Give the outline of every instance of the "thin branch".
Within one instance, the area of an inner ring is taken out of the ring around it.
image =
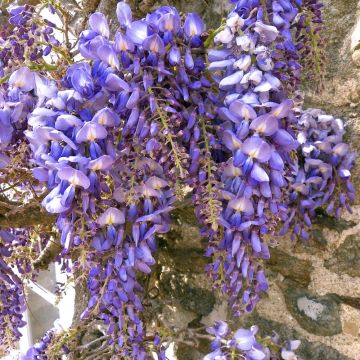
[[[61,249],[60,241],[58,237],[53,241],[49,241],[46,246],[41,252],[37,258],[33,263],[34,268],[37,269],[41,269],[45,270],[48,268],[49,264],[53,262],[56,256],[60,253]]]
[[[44,225],[54,223],[55,217],[45,212],[41,207],[39,203],[29,203],[22,206],[13,206],[4,213],[0,214],[0,227],[5,228],[19,228],[36,225]]]
[[[86,344],[79,346],[78,346],[76,350],[84,350],[88,349],[93,345],[100,341],[101,341],[109,339],[109,335],[105,335],[103,336],[102,336]]]

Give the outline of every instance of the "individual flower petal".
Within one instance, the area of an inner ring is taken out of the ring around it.
[[[105,63],[116,69],[119,69],[120,64],[119,63],[118,55],[117,54],[114,50],[112,46],[106,44],[102,46],[101,46],[99,50],[99,58]]]
[[[258,117],[252,121],[250,125],[250,129],[256,131],[256,132],[265,136],[270,136],[274,134],[278,129],[279,127],[279,123],[278,119],[274,116],[270,114],[265,114]]]
[[[205,25],[203,21],[199,15],[195,13],[189,13],[186,17],[184,24],[184,31],[186,35],[190,38],[194,36],[198,36],[202,34],[205,30]]]
[[[112,207],[108,208],[106,211],[99,216],[98,220],[98,224],[103,227],[103,226],[108,225],[120,224],[120,225],[125,223],[125,217],[122,211],[116,208]]]
[[[181,56],[179,48],[175,45],[173,45],[170,49],[169,53],[168,54],[168,59],[171,65],[177,65],[179,64],[181,60]]]
[[[222,70],[234,64],[235,60],[233,59],[226,59],[228,60],[223,60],[215,61],[211,62],[208,66],[208,70],[211,71],[215,71]],[[235,68],[235,65],[234,66]]]
[[[27,92],[32,90],[35,86],[35,80],[34,73],[30,71],[27,67],[22,67],[12,73],[8,81],[8,82],[10,86],[18,88],[19,90]]]
[[[269,182],[269,177],[265,170],[259,165],[256,163],[255,163],[251,172],[251,177],[255,180],[259,182]]]
[[[252,360],[262,360],[266,359],[266,355],[265,352],[260,349],[254,347],[249,351],[247,353],[248,358]]]
[[[222,79],[219,84],[219,88],[221,89],[225,89],[229,87],[231,87],[239,83],[243,77],[243,71],[238,71]]]
[[[142,195],[146,197],[160,197],[160,192],[148,185],[139,185],[135,187],[135,191]]]
[[[77,117],[73,115],[69,115],[65,114],[63,115],[58,116],[55,122],[55,127],[57,130],[66,131],[71,128],[83,126],[83,122]]]
[[[254,209],[252,201],[250,199],[243,197],[239,198],[236,198],[229,201],[228,206],[233,209],[237,211],[242,212],[248,215],[252,215],[254,213]]]
[[[259,20],[255,22],[254,31],[259,34],[260,38],[260,39],[263,43],[268,44],[274,41],[277,37],[279,32],[275,26],[267,25],[263,23],[263,22]]]
[[[253,346],[256,340],[255,339],[254,335],[250,330],[242,329],[238,329],[234,334],[234,338],[236,346],[239,350],[245,351],[249,351]]]
[[[90,169],[95,171],[98,170],[106,170],[110,169],[114,162],[114,160],[111,156],[107,155],[103,155],[98,158],[89,162],[88,167]]]
[[[89,188],[90,184],[90,181],[88,177],[81,171],[75,169],[69,166],[65,166],[59,170],[57,174],[60,179],[65,180],[66,180],[71,184],[75,186],[80,186],[84,188],[85,189]]]
[[[294,102],[291,100],[290,99],[286,99],[278,106],[274,108],[270,113],[280,119],[284,118],[284,117],[288,116],[288,115],[294,106]]]
[[[113,91],[118,91],[116,92],[123,91],[129,92],[132,90],[131,89],[128,83],[116,75],[112,73],[110,73],[106,78],[105,83],[105,87],[110,90]]]
[[[119,23],[123,26],[128,27],[131,25],[132,19],[132,12],[130,6],[126,3],[122,1],[117,4],[116,13]]]
[[[278,91],[281,87],[282,86],[281,82],[278,78],[274,76],[269,73],[265,73],[264,76],[266,82],[270,84],[272,90]]]
[[[106,19],[105,15],[99,12],[95,12],[90,16],[89,21],[90,27],[96,32],[107,38],[109,37],[110,33],[109,27]]]
[[[76,135],[76,141],[79,143],[91,141],[93,141],[97,139],[102,139],[106,138],[107,134],[105,127],[97,123],[86,122],[84,125],[78,132]]]
[[[176,33],[179,31],[180,27],[180,18],[178,13],[167,13],[162,16],[161,17],[158,23],[159,29],[164,32],[167,31],[171,32]]]
[[[59,214],[68,210],[69,210],[70,207],[68,206],[64,206],[62,203],[62,195],[57,195],[50,200],[46,202],[43,201],[42,203],[46,210],[48,212],[52,214]]]
[[[226,130],[223,135],[223,136],[222,140],[224,144],[229,150],[234,151],[237,149],[241,148],[242,143],[232,131],[228,130]]]
[[[158,190],[160,189],[168,186],[168,182],[156,176],[152,176],[144,183],[152,188]]]
[[[55,81],[53,81],[49,80],[42,76],[37,75],[39,74],[34,74],[35,84],[35,92],[38,97],[39,98],[38,103],[42,103],[42,101],[46,98],[50,98],[54,97],[57,91],[57,87]]]
[[[118,115],[111,109],[107,107],[98,111],[94,116],[91,122],[95,122],[101,125],[107,126],[110,127],[118,126],[120,124],[120,120]]]
[[[335,145],[333,149],[334,154],[338,155],[339,156],[345,156],[348,152],[349,154],[349,149],[350,149],[348,144],[342,143],[338,143],[340,144]]]
[[[284,147],[289,150],[295,149],[298,147],[298,143],[297,142],[287,131],[283,129],[279,129],[275,134],[273,138],[274,141],[279,145]]]
[[[241,56],[238,60],[234,62],[233,67],[238,70],[248,71],[246,70],[248,70],[250,66],[252,61],[251,60],[251,56],[246,54],[246,55]]]
[[[165,51],[165,49],[163,41],[159,35],[158,34],[154,34],[144,39],[143,44],[144,49],[157,54],[163,55]]]
[[[225,29],[224,29],[215,35],[214,42],[216,43],[229,44],[232,40],[234,36],[234,35],[229,27],[225,27]]]
[[[124,51],[125,52],[130,51],[128,52],[133,52],[135,47],[134,48],[134,43],[124,34],[120,32],[117,32],[115,36],[114,43],[114,49],[116,52],[120,52]]]
[[[147,38],[148,34],[148,26],[146,22],[142,20],[138,20],[131,23],[131,26],[129,26],[126,32],[126,34],[130,40],[134,43],[138,45],[142,45],[143,41]]]
[[[257,113],[256,112],[251,105],[249,105],[240,100],[235,100],[230,104],[229,109],[231,112],[247,120],[255,119],[257,117]]]
[[[247,139],[246,139],[242,147],[242,151],[250,157],[256,159],[260,162],[265,162],[269,160],[271,156],[272,151],[270,145],[259,137],[252,137]]]

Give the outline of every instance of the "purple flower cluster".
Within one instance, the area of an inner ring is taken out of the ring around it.
[[[301,74],[300,57],[312,55],[307,44],[319,41],[320,5],[316,0],[239,0],[222,26],[205,40],[205,25],[196,13],[181,16],[175,8],[164,5],[140,20],[135,20],[128,4],[119,1],[115,10],[120,25],[113,35],[104,15],[97,12],[89,17],[90,28],[79,36],[79,51],[86,60],[68,66],[65,76],[58,84],[23,67],[11,73],[10,58],[23,62],[25,53],[30,54],[30,63],[35,62],[58,44],[53,36],[53,24],[47,23],[43,31],[36,28],[33,10],[29,5],[8,9],[13,32],[3,36],[0,58],[9,78],[0,90],[0,168],[6,167],[17,144],[26,138],[30,145],[33,177],[50,190],[41,203],[49,213],[56,214],[64,262],[78,254],[70,270],[87,278],[89,302],[81,317],[84,322],[101,318],[108,327],[109,343],[122,358],[148,359],[150,352],[156,352],[159,359],[166,359],[157,329],[147,329],[142,318],[144,293],[140,274],[148,275],[155,263],[156,235],[169,231],[175,201],[182,198],[184,185],[190,185],[202,234],[209,239],[206,255],[214,259],[206,269],[216,287],[229,296],[232,311],[237,316],[252,310],[268,287],[263,263],[270,255],[266,238],[292,231],[294,237],[308,238],[308,229],[317,209],[324,206],[338,217],[356,196],[349,176],[355,158],[343,140],[344,129],[341,121],[314,109],[305,111],[294,108],[294,99]],[[213,335],[212,352],[205,359],[232,359],[236,356],[248,359],[293,358],[298,342],[290,342],[283,348],[275,337],[264,343],[256,334],[257,329],[231,331],[226,323],[220,321],[207,330]],[[3,344],[19,337],[18,327],[25,325],[20,317],[25,305],[20,281],[2,258],[11,256],[7,245],[0,247],[1,298],[0,319],[1,325],[10,324],[11,340],[5,332],[0,334]],[[45,359],[55,333],[51,330],[27,355],[32,358]],[[17,264],[20,273],[30,271],[21,262]],[[36,41],[41,38],[48,44],[44,50]],[[213,48],[206,54],[205,46],[208,42]],[[4,241],[16,243],[9,234]],[[283,223],[283,229],[278,233],[278,223]]]
[[[323,28],[322,19],[322,14],[321,10],[324,4],[316,0],[304,0],[298,3],[298,11],[297,20],[293,27],[295,28],[295,36],[296,46],[299,56],[299,63],[306,69],[305,73],[308,78],[313,80],[317,80],[317,85],[315,86],[322,87],[321,83],[323,78],[323,66],[325,61],[324,46],[324,40],[321,33]]]
[[[8,8],[9,18],[9,24],[1,28],[0,35],[0,67],[2,73],[0,77],[4,76],[4,70],[8,69],[12,70],[22,64],[27,60],[31,62],[38,62],[42,57],[50,54],[53,46],[60,46],[59,42],[54,35],[54,29],[55,25],[49,21],[41,18],[36,14],[33,6],[27,4],[22,6],[11,6]]]
[[[151,252],[155,249],[154,234],[167,230],[167,213],[171,209],[172,195],[162,169],[154,160],[144,154],[142,145],[134,143],[134,149],[123,149],[120,143],[116,140],[119,135],[120,119],[114,110],[103,106],[109,94],[100,91],[95,94],[90,91],[82,94],[74,90],[85,77],[89,82],[89,87],[101,81],[101,76],[115,76],[111,71],[106,72],[107,67],[99,64],[92,69],[85,63],[69,68],[66,79],[71,89],[58,92],[56,96],[47,102],[47,107],[37,108],[29,119],[29,124],[34,129],[26,133],[31,144],[34,159],[39,166],[32,171],[39,181],[46,181],[51,191],[43,200],[44,207],[51,213],[59,214],[57,224],[61,234],[61,241],[64,256],[75,247],[81,246],[84,256],[73,265],[89,275],[88,285],[91,296],[88,307],[81,317],[100,316],[109,326],[109,332],[122,348],[124,342],[128,345],[134,344],[132,351],[140,356],[143,351],[137,344],[144,336],[142,323],[137,313],[143,308],[137,293],[142,287],[136,282],[135,269],[148,274],[154,261]],[[82,110],[92,96],[101,100],[98,105],[92,100],[93,107]],[[127,330],[127,336],[118,333],[124,326]],[[81,90],[86,91],[86,85],[84,81]],[[123,351],[127,354],[127,345]]]
[[[4,168],[8,166],[11,160],[7,153],[13,149],[16,153],[16,149],[20,142],[24,140],[24,131],[27,127],[27,117],[34,107],[42,102],[46,93],[49,97],[54,91],[54,84],[42,77],[32,72],[27,67],[22,67],[12,73],[7,82],[1,86],[0,91],[0,168]]]
[[[289,216],[279,234],[284,235],[291,227],[293,240],[298,237],[304,240],[309,240],[309,230],[316,215],[316,210],[323,207],[329,215],[335,214],[338,219],[344,207],[351,213],[350,205],[355,199],[355,190],[350,178],[355,156],[343,139],[344,127],[342,120],[329,115],[318,109],[310,109],[298,112],[296,132],[297,139],[300,144],[299,155],[299,161],[293,165],[288,202],[289,206]]]
[[[19,247],[24,245],[23,239],[14,234],[4,230],[0,230],[0,345],[11,347],[14,343],[20,339],[21,335],[19,328],[23,327],[26,323],[23,319],[23,313],[26,308],[25,296],[22,282],[18,275],[15,274],[14,270],[15,266],[19,270],[19,275],[24,273],[30,271],[29,264],[20,259],[9,261],[9,259],[13,257],[15,252],[18,251]],[[11,267],[8,263],[12,263]]]
[[[26,159],[26,154],[20,154],[25,142],[24,131],[27,126],[27,116],[42,99],[45,92],[51,93],[51,87],[46,86],[47,80],[31,72],[28,68],[24,67],[13,72],[6,83],[1,85],[0,92],[0,168],[3,174],[0,180],[7,179],[8,165],[15,159],[11,157],[20,158],[19,163],[12,163],[12,172],[21,165],[21,161]],[[25,302],[25,296],[22,282],[15,272],[23,278],[32,276],[32,269],[28,255],[24,249],[28,249],[31,229],[13,229],[9,231],[2,229],[0,233],[1,242],[0,251],[1,302],[1,309],[0,320],[1,324],[0,343],[10,345],[20,338],[19,328],[26,325],[21,316],[26,307]],[[20,200],[16,194],[12,201]]]
[[[207,254],[215,257],[214,263],[209,265],[207,269],[216,286],[229,295],[233,310],[236,315],[242,314],[243,310],[251,311],[259,298],[259,293],[268,288],[260,259],[268,259],[269,251],[264,236],[273,233],[274,223],[280,218],[286,217],[286,209],[282,202],[283,189],[288,185],[285,176],[285,164],[290,158],[290,154],[298,145],[289,126],[295,120],[291,111],[294,105],[292,100],[285,98],[286,91],[277,75],[271,49],[278,45],[279,31],[275,26],[265,24],[262,20],[257,20],[257,12],[250,8],[245,11],[245,4],[239,3],[229,15],[224,29],[215,36],[215,44],[220,44],[217,48],[209,51],[209,70],[214,73],[213,78],[220,88],[218,113],[219,121],[219,139],[228,152],[228,160],[220,165],[221,178],[219,196],[222,203],[222,210],[218,220],[219,226],[223,228],[223,235],[219,232],[210,231],[211,240]]]
[[[50,358],[56,360],[60,360],[61,356],[53,354],[49,355],[49,348],[55,344],[57,336],[59,333],[59,329],[55,328],[51,328],[43,335],[41,339],[30,348],[28,350],[25,355],[21,356],[21,360],[49,360]],[[66,345],[62,345],[61,350],[63,354],[68,354],[69,350]]]
[[[216,321],[214,325],[208,328],[207,332],[212,335],[214,339],[211,344],[211,348],[212,352],[206,355],[202,360],[228,360],[238,358],[250,360],[268,360],[273,359],[294,360],[298,359],[294,352],[300,346],[300,341],[297,340],[289,341],[288,340],[284,346],[279,345],[279,338],[275,333],[270,337],[263,339],[257,336],[258,328],[257,326],[253,326],[249,329],[244,329],[240,328],[233,332],[225,321]],[[267,345],[262,345],[263,343]]]
[[[114,42],[109,40],[109,28],[104,16],[97,12],[88,19],[92,28],[81,35],[79,48],[84,57],[95,60],[93,67],[84,62],[70,66],[62,83],[68,89],[59,92],[31,114],[28,122],[32,130],[26,133],[32,148],[33,158],[38,166],[33,172],[38,181],[46,181],[51,192],[43,199],[43,206],[51,213],[59,214],[57,224],[60,229],[64,255],[80,245],[84,255],[74,265],[89,274],[88,285],[91,297],[87,308],[82,315],[83,319],[96,316],[102,318],[107,325],[112,342],[116,341],[121,353],[141,359],[146,357],[146,350],[141,343],[145,336],[144,327],[141,318],[142,304],[139,295],[142,288],[136,277],[137,271],[147,274],[155,261],[152,254],[156,248],[155,235],[169,230],[169,213],[175,200],[174,192],[177,182],[186,178],[189,173],[197,174],[200,164],[200,150],[197,144],[200,136],[197,116],[207,117],[203,99],[210,84],[202,74],[205,68],[203,55],[193,55],[193,51],[202,45],[201,35],[205,25],[196,14],[189,14],[182,25],[178,12],[172,7],[162,7],[144,20],[133,21],[129,5],[120,2],[116,11],[122,29],[115,35]]]
[[[276,29],[278,31],[276,42],[273,47],[268,48],[266,52],[262,52],[256,55],[259,63],[264,67],[271,67],[274,74],[282,83],[283,89],[290,94],[297,90],[299,84],[301,79],[301,64],[305,64],[305,61],[311,60],[313,54],[309,52],[309,43],[314,44],[322,41],[318,36],[318,28],[321,21],[321,13],[319,9],[323,5],[316,0],[269,0],[265,1],[253,0],[250,1],[245,0],[231,1],[235,3],[232,19],[228,19],[228,26],[218,35],[225,37],[229,36],[229,27],[231,27],[231,21],[235,20],[234,14],[239,15],[243,20],[241,30],[245,30],[249,27],[256,26],[257,20],[268,26],[272,26],[273,36]],[[317,68],[318,64],[313,63],[308,63],[307,68],[308,72],[312,64]],[[313,30],[314,24],[316,25],[316,35]],[[296,28],[296,34],[293,34],[292,28]]]

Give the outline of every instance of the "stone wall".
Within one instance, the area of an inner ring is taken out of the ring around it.
[[[245,318],[233,321],[234,326],[244,326],[259,325],[262,333],[269,334],[274,330],[285,338],[295,338],[303,341],[299,352],[304,360],[312,360],[359,359],[360,349],[359,335],[360,323],[360,224],[356,224],[360,216],[360,207],[356,206],[352,215],[346,215],[343,220],[339,221],[323,216],[319,219],[311,239],[308,244],[300,243],[294,244],[288,238],[279,239],[279,246],[272,250],[267,273],[270,283],[270,289],[258,305],[256,311]],[[197,227],[190,209],[181,209],[175,217],[175,224],[170,235],[160,241],[160,249],[158,261],[158,295],[155,308],[159,318],[178,335],[176,340],[181,342],[177,347],[177,359],[182,360],[199,360],[210,344],[205,341],[194,346],[186,336],[187,329],[211,325],[215,319],[226,318],[231,319],[231,314],[228,310],[226,300],[211,291],[211,284],[202,272],[206,261],[202,254],[204,240],[199,237]]]

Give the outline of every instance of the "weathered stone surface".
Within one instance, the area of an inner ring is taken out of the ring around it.
[[[325,55],[326,62],[324,70],[325,76],[324,91],[320,92],[314,90],[314,84],[310,81],[305,86],[307,96],[306,100],[307,104],[317,105],[328,110],[332,110],[339,115],[339,111],[348,112],[345,108],[352,104],[357,104],[360,100],[360,75],[358,71],[352,64],[351,40],[358,20],[357,8],[358,4],[358,0],[326,0],[324,3],[324,23],[330,25],[325,27],[326,49]]]
[[[290,255],[285,252],[281,250],[276,248],[271,248],[271,256],[267,263],[271,271],[275,271],[281,273],[285,277],[297,282],[305,287],[310,283],[311,277],[311,272],[313,268],[310,261],[306,260],[302,260]]]
[[[181,272],[201,273],[202,275],[204,272],[204,268],[208,261],[208,259],[204,257],[204,252],[202,249],[192,248],[180,248],[182,249],[170,250],[162,253],[162,256],[167,256],[169,260],[172,264],[172,269]]]
[[[202,358],[205,354],[206,353],[202,353],[197,349],[192,346],[187,345],[182,343],[178,344],[176,353],[177,357],[178,360],[198,360]]]
[[[360,299],[359,297],[343,296],[337,296],[341,302],[354,308],[359,309],[360,309]]]
[[[176,353],[178,360],[198,360],[203,358],[208,352],[209,346],[210,346],[209,341],[201,339],[195,349],[194,346],[185,344],[183,343],[178,344]]]
[[[301,326],[302,327],[309,332],[318,335],[329,336],[341,333],[342,329],[340,317],[339,313],[340,309],[338,301],[330,294],[323,296],[319,296],[311,292],[304,288],[297,287],[292,283],[287,281],[283,291],[284,293],[286,304],[290,312]]]
[[[211,312],[215,303],[215,295],[209,290],[197,287],[191,285],[186,275],[178,273],[170,272],[162,275],[160,286],[161,291],[167,294],[173,300],[174,300],[180,304],[186,309],[192,311],[200,316],[205,316]]]
[[[334,272],[340,274],[347,274],[354,277],[360,276],[360,235],[358,234],[348,236],[342,244],[337,248],[332,257],[324,262],[325,267]]]
[[[323,210],[318,210],[316,216],[315,220],[313,225],[317,225],[320,229],[324,227],[333,230],[337,231],[339,233],[356,225],[357,224],[353,221],[348,221],[344,219],[338,219],[332,216],[327,215],[325,211]]]

